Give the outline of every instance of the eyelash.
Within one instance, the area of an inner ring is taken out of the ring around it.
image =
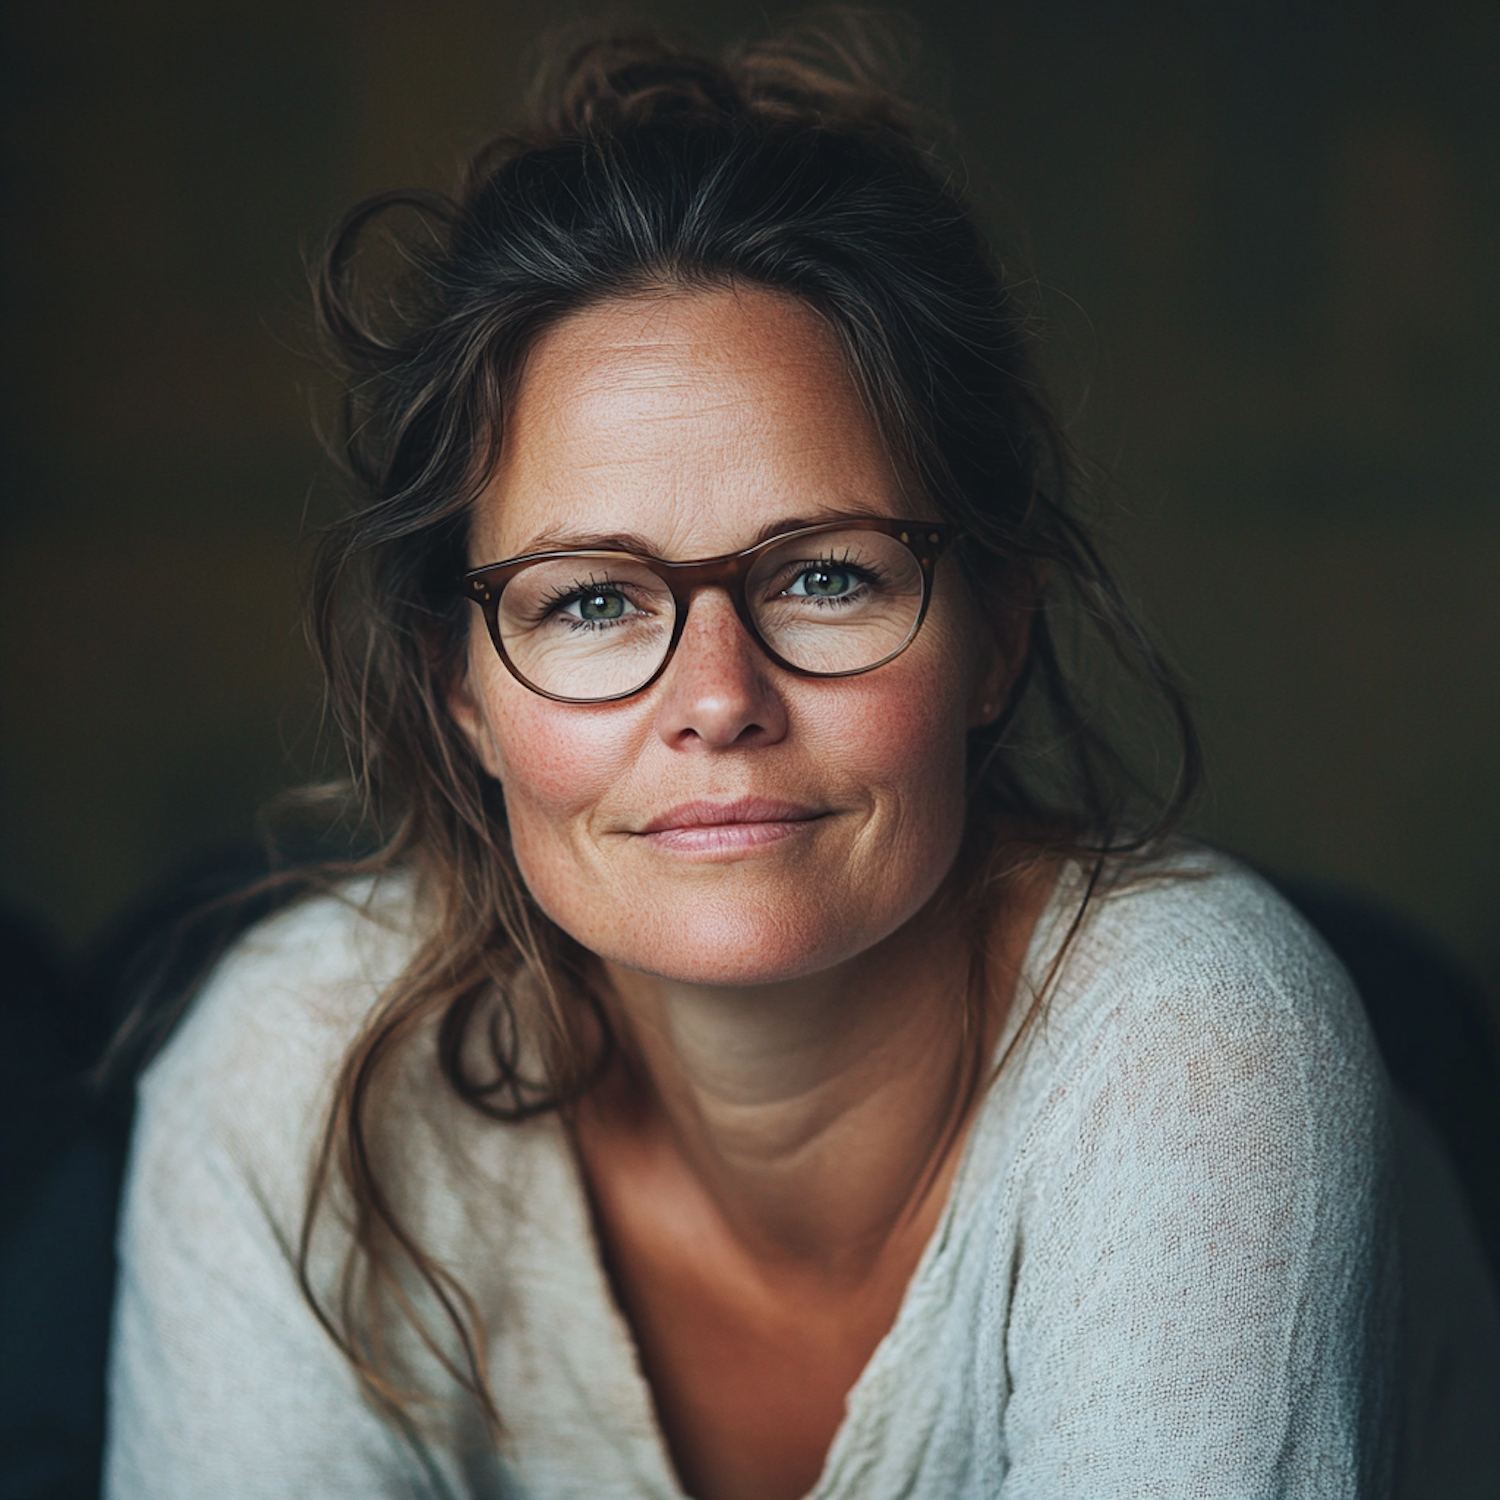
[[[845,571],[852,575],[858,586],[878,586],[882,580],[879,569],[853,562],[848,557],[838,558],[830,553],[788,565],[783,574],[787,584],[777,592],[784,594],[797,579],[810,572],[823,571]],[[540,618],[560,614],[569,606],[593,594],[604,593],[618,593],[629,602],[628,595],[609,579],[580,581],[567,588],[560,588],[541,602]],[[570,629],[598,630],[622,623],[617,621],[580,620],[569,619]],[[812,600],[820,608],[838,607],[852,603],[851,595],[835,598],[817,597]]]
[[[573,630],[598,630],[620,624],[622,620],[590,620],[566,618],[562,612],[568,606],[592,595],[617,593],[629,603],[629,597],[620,586],[607,579],[602,581],[579,582],[569,588],[556,590],[554,594],[542,600],[538,618],[543,619],[554,616],[567,619],[568,627]]]
[[[787,588],[804,574],[817,571],[845,571],[852,575],[858,585],[877,586],[883,581],[878,569],[855,563],[846,557],[841,560],[830,555],[801,561],[790,567],[787,585],[780,592],[785,593]],[[817,602],[824,607],[850,602],[846,596],[838,599],[820,598]]]

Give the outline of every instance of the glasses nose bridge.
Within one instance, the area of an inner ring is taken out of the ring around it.
[[[674,654],[684,632],[694,595],[705,589],[718,588],[726,593],[740,623],[756,646],[763,652],[766,648],[749,610],[746,589],[748,574],[756,559],[754,555],[741,553],[700,561],[657,561],[651,565],[666,584],[674,600],[676,618],[668,655]]]
[[[673,597],[680,623],[684,621],[694,595],[705,588],[720,588],[728,595],[741,619],[745,620],[747,613],[745,582],[754,559],[740,553],[729,556],[699,561],[659,561],[652,564],[653,569],[662,577]]]

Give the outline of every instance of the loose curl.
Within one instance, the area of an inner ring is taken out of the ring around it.
[[[311,630],[350,757],[350,788],[382,839],[366,871],[414,870],[428,921],[420,950],[381,1001],[344,1061],[310,1187],[298,1261],[305,1294],[375,1400],[399,1416],[414,1397],[388,1333],[405,1321],[498,1430],[479,1307],[401,1218],[376,1138],[377,1108],[418,1038],[434,1036],[442,1078],[471,1107],[505,1123],[574,1106],[608,1063],[612,1041],[585,952],[536,908],[516,867],[500,787],[486,775],[446,707],[469,643],[468,605],[455,594],[474,498],[494,466],[529,349],[560,318],[610,299],[663,290],[750,285],[798,298],[824,318],[898,468],[936,514],[960,527],[963,570],[979,597],[1022,600],[1030,622],[1026,660],[999,721],[971,736],[970,821],[958,881],[975,939],[965,1023],[974,1037],[989,988],[984,936],[998,894],[1028,860],[1072,856],[1097,873],[1104,854],[1147,850],[1177,822],[1198,778],[1198,752],[1183,695],[1073,512],[1078,467],[1033,369],[1037,323],[897,89],[902,39],[871,20],[844,13],[717,56],[653,31],[608,36],[558,51],[540,76],[523,125],[479,150],[454,195],[412,190],[379,194],[348,211],[331,233],[315,287],[319,325],[347,380],[340,451],[358,501],[323,537],[311,591]],[[1144,688],[1169,725],[1173,771],[1164,789],[1138,779],[1074,679],[1089,652]],[[395,208],[416,216],[399,237],[400,269],[371,293],[355,274],[368,229]],[[335,1293],[318,1294],[309,1267],[315,1231],[337,1200],[350,1235]],[[972,1046],[958,1097],[972,1098],[988,1061]]]

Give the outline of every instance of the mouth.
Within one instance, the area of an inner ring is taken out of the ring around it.
[[[712,854],[744,851],[799,836],[827,814],[795,803],[757,797],[747,797],[731,802],[695,801],[679,805],[654,818],[640,829],[638,834],[655,847],[671,852]]]

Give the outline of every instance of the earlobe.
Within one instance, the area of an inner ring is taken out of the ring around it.
[[[1025,600],[1011,611],[989,638],[984,658],[976,674],[969,705],[968,729],[973,730],[993,723],[1005,713],[1025,667],[1030,647],[1031,620],[1036,598],[1034,586],[1026,592]]]
[[[991,661],[979,676],[970,701],[967,727],[972,730],[991,724],[1001,715],[1007,703],[1010,690],[1017,674],[997,647],[991,654]]]

